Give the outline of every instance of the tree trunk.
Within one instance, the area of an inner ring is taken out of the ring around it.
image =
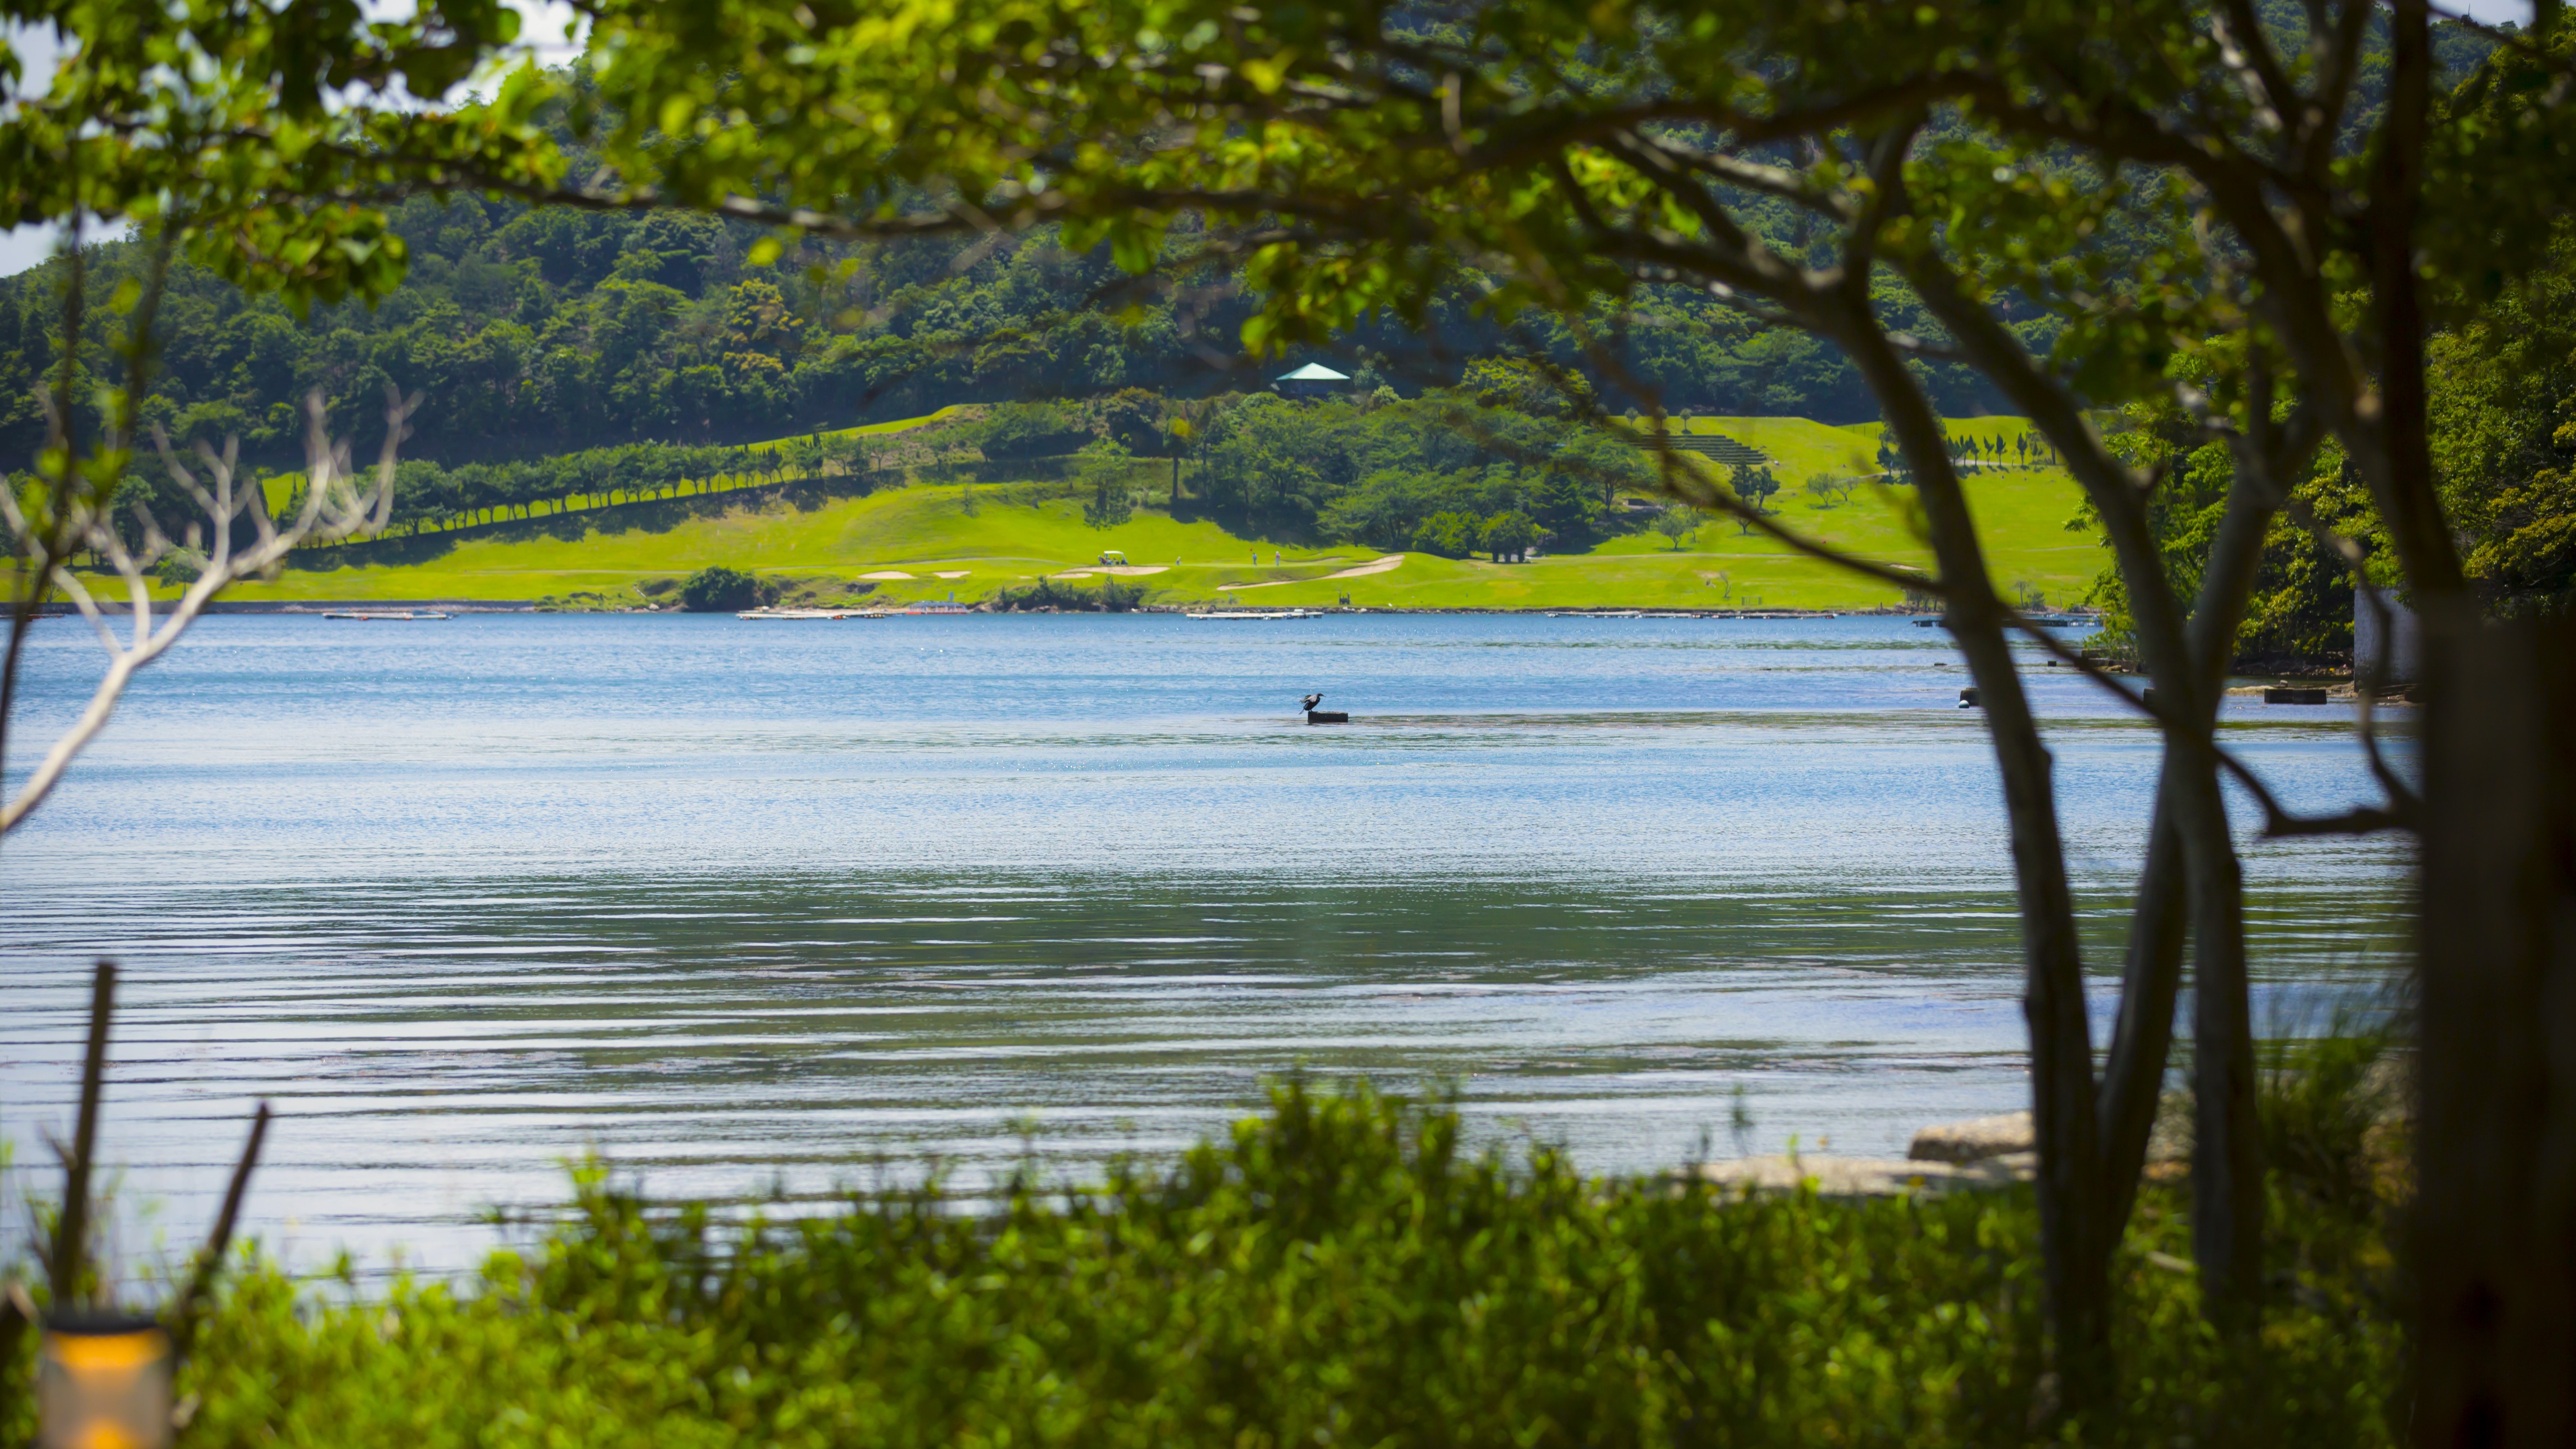
[[[2576,1442],[2576,622],[2480,627],[2470,606],[2454,603],[2425,612],[2428,689],[2420,932],[2421,1027],[2414,1260],[2418,1277],[2416,1443],[2426,1446],[2561,1446]]]
[[[2425,365],[2427,332],[2415,244],[2436,70],[2427,0],[2393,0],[2389,7],[2390,60],[2388,109],[2380,141],[2371,200],[2372,290],[2378,325],[2380,397],[2377,420],[2384,448],[2385,485],[2376,492],[2408,582],[2421,595],[2446,595],[2462,589],[2463,575],[2442,505],[2433,487]]]
[[[2031,1037],[2031,1067],[2043,1262],[2053,1339],[2069,1407],[2095,1400],[2108,1383],[2108,1258],[2116,1237],[2107,1220],[2080,944],[2053,799],[2052,764],[2029,708],[2005,633],[2003,601],[1992,590],[1988,566],[1938,420],[1903,361],[1867,314],[1865,299],[1837,335],[1881,403],[1900,448],[1917,464],[1918,491],[1947,600],[1947,619],[1980,693],[2003,787],[2022,924],[2026,979],[2024,1009]]]
[[[2260,1297],[2263,1194],[2261,1147],[2256,1109],[2241,871],[2233,846],[2208,736],[2200,732],[2176,750],[2168,777],[2190,885],[2194,998],[2194,1083],[2193,1245],[2208,1312],[2227,1327],[2250,1327]]]
[[[1936,258],[1923,257],[1907,272],[1919,297],[1955,333],[1978,367],[2067,448],[2071,470],[2093,502],[2129,589],[2140,653],[2152,683],[2171,704],[2157,818],[2177,843],[2195,950],[2195,1249],[2210,1311],[2229,1321],[2244,1322],[2261,1282],[2261,1156],[2254,1109],[2241,872],[2219,789],[2213,731],[2224,668],[2260,557],[2272,480],[2243,478],[2234,487],[2198,602],[2189,614],[2167,579],[2137,478],[2102,443],[2079,402]],[[2103,1117],[2103,1128],[2119,1128],[2118,1148],[2140,1150],[2138,1076],[2160,1077],[2170,1033],[2168,997],[2164,1024],[2131,1045],[2158,1048],[2117,1062],[2120,1118]],[[2105,1161],[2106,1202],[2121,1205],[2103,1227],[2105,1253],[2123,1225],[2141,1162],[2117,1157]],[[2140,970],[2172,958],[2169,952],[2131,956]],[[2245,466],[2269,462],[2248,454]]]
[[[2219,785],[2214,731],[2226,671],[2261,559],[2265,532],[2286,486],[2273,475],[2272,430],[2238,449],[2237,471],[2188,626],[2190,732],[2170,744],[2162,797],[2174,804],[2190,886],[2195,994],[2193,1240],[2208,1312],[2230,1327],[2248,1327],[2255,1321],[2262,1290],[2263,1164],[2257,1107],[2242,874]],[[2270,391],[2267,380],[2257,383],[2257,413],[2268,416]]]
[[[2170,1051],[2186,933],[2187,890],[2181,842],[2160,791],[2150,831],[2148,853],[2131,916],[2122,992],[2099,1106],[2108,1222],[2124,1226],[2132,1207],[2162,1096],[2164,1075]]]

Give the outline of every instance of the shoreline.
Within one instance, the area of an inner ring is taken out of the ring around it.
[[[1245,606],[1226,609],[1230,613],[1266,613],[1347,616],[1376,615],[1437,616],[1642,617],[1698,619],[1828,619],[1846,617],[1910,618],[1937,617],[1934,612],[1892,605],[1837,609],[1761,608],[1737,609],[1689,609],[1644,605],[1587,604],[1567,606]],[[573,613],[607,615],[669,615],[686,611],[630,607],[591,609],[551,607],[541,600],[357,599],[352,600],[214,601],[202,608],[203,615],[314,615],[339,611],[434,610],[452,613]],[[1149,604],[1126,610],[1014,610],[1014,615],[1131,613],[1180,616],[1200,612],[1215,605]],[[39,617],[78,616],[78,609],[59,600],[38,607]],[[131,612],[127,600],[99,600],[100,613],[122,615]],[[959,613],[1000,614],[1006,611],[971,607]]]

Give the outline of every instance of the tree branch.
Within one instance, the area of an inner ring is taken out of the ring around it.
[[[336,539],[380,531],[390,515],[397,450],[418,400],[389,392],[386,439],[372,488],[358,489],[348,467],[348,445],[331,443],[319,392],[308,397],[308,484],[297,516],[285,529],[276,527],[263,506],[251,511],[259,540],[238,553],[232,546],[233,525],[249,504],[239,493],[230,451],[220,458],[207,454],[216,486],[202,488],[161,441],[165,463],[206,510],[209,533],[209,565],[156,622],[147,571],[167,549],[168,540],[150,527],[143,556],[131,554],[105,514],[94,507],[80,520],[79,537],[113,564],[127,587],[132,615],[129,639],[118,641],[85,584],[59,562],[50,576],[100,634],[111,661],[75,724],[56,740],[14,797],[0,805],[0,833],[17,827],[45,800],[71,763],[104,728],[136,671],[153,662],[174,645],[212,600],[235,581],[266,571],[307,538]]]

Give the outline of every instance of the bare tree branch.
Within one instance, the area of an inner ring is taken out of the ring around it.
[[[44,801],[73,760],[102,731],[136,672],[168,651],[221,592],[237,581],[266,573],[303,543],[335,541],[381,531],[390,516],[397,451],[419,399],[389,390],[386,441],[370,482],[362,482],[351,468],[349,445],[331,441],[320,393],[308,395],[307,484],[296,515],[282,526],[268,514],[258,481],[239,478],[234,443],[220,454],[201,446],[200,459],[211,488],[180,462],[156,427],[156,438],[166,467],[202,510],[208,562],[179,598],[157,617],[151,595],[151,569],[171,553],[172,542],[148,513],[143,515],[144,543],[140,551],[130,549],[103,502],[82,502],[66,533],[109,563],[128,591],[129,627],[121,639],[100,602],[68,565],[70,550],[50,560],[47,578],[91,625],[109,656],[109,665],[80,716],[43,757],[20,790],[0,807],[0,833],[13,829]],[[31,528],[14,494],[0,489],[0,517],[23,540]],[[235,526],[246,514],[255,536],[248,548],[234,547]]]
[[[2393,829],[2416,829],[2417,808],[2413,795],[2394,796],[2386,807],[2357,807],[2337,816],[2303,817],[2285,809],[2274,792],[2250,768],[2222,746],[2211,746],[2218,765],[2248,790],[2266,816],[2265,838],[2339,834],[2364,834]],[[2169,703],[2131,689],[2097,660],[2071,648],[2042,625],[2007,607],[2007,624],[2040,645],[2044,651],[2075,670],[2131,708],[2171,730],[2179,726]]]

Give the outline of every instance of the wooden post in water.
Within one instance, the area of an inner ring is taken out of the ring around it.
[[[2418,1359],[2413,1441],[2425,1447],[2576,1445],[2576,627],[2568,623],[2483,625],[2465,611],[2427,617],[2425,787],[2420,926],[2420,1099],[2414,1141],[2419,1175],[2413,1246],[2418,1280]]]

